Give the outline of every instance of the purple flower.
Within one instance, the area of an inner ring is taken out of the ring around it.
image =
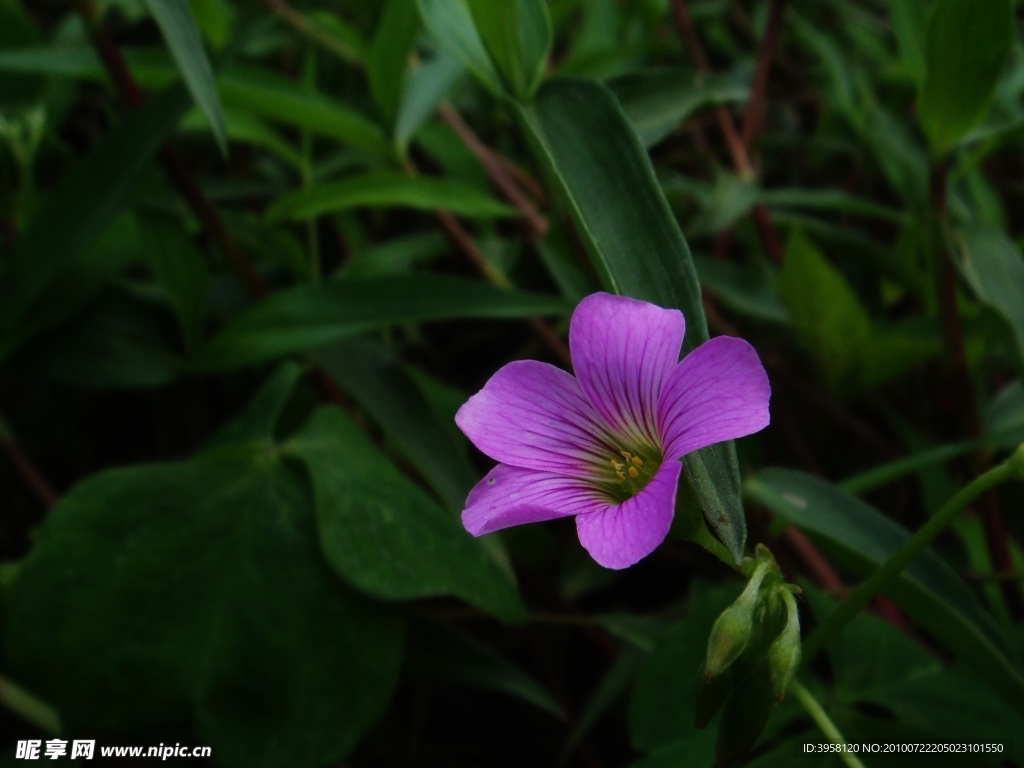
[[[597,292],[581,301],[571,319],[569,337],[575,376],[539,361],[517,361],[504,366],[456,414],[457,425],[482,452],[500,462],[470,493],[461,519],[467,531],[478,536],[511,526],[575,515],[580,542],[600,565],[614,569],[626,568],[652,552],[666,537],[674,514],[676,492],[684,455],[710,444],[752,434],[769,424],[770,385],[755,350],[744,340],[730,337],[713,338],[679,361],[685,325],[682,313],[632,299]]]

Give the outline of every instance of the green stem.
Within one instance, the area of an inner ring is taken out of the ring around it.
[[[859,495],[924,468],[985,448],[996,446],[1021,439],[1022,429],[1019,427],[982,436],[976,439],[958,442],[931,448],[910,456],[874,468],[850,477],[840,483],[841,487],[853,494]]]
[[[955,495],[926,523],[907,541],[814,631],[804,644],[805,659],[809,661],[839,633],[863,608],[897,576],[978,496],[1003,482],[1016,478],[1024,478],[1024,444],[1003,463],[984,473]]]
[[[60,735],[62,729],[58,712],[52,707],[28,692],[0,676],[0,704],[49,735]]]
[[[730,568],[738,570],[745,576],[750,577],[756,568],[756,564],[750,558],[746,558],[738,565],[727,548],[711,534],[702,520],[700,525],[695,527],[688,540],[700,546],[713,555]]]
[[[796,697],[820,729],[833,744],[840,745],[847,745],[846,740],[819,703],[809,691],[798,681],[793,680],[790,686],[790,690]],[[839,752],[837,756],[850,768],[864,768],[863,764],[853,753]]]

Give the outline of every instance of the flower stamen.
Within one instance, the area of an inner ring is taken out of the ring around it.
[[[628,470],[628,474],[633,478],[637,478],[639,475],[639,471],[635,466],[631,466]]]
[[[636,456],[631,459],[632,464],[633,464],[637,467],[643,466],[643,461],[640,457]]]

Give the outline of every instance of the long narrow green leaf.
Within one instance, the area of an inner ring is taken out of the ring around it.
[[[344,143],[382,157],[390,157],[391,151],[384,134],[378,126],[359,113],[322,94],[304,90],[288,80],[263,71],[235,69],[224,73],[218,79],[218,90],[225,106],[252,113],[340,141]]]
[[[897,604],[984,680],[1006,701],[1024,714],[1024,670],[992,617],[946,562],[932,550],[925,550],[885,591]],[[745,491],[750,499],[771,509],[775,514],[809,533],[855,568],[865,573],[873,572],[899,549],[911,534],[869,505],[826,482],[801,472],[768,468],[746,482]]]
[[[20,73],[35,73],[103,81],[107,76],[103,66],[93,48],[86,46],[73,46],[56,45],[0,51],[0,71]],[[133,76],[141,87],[148,89],[165,88],[177,79],[175,68],[166,51],[161,48],[123,48],[122,53]]]
[[[367,74],[372,94],[388,125],[394,121],[402,94],[403,83],[409,64],[409,53],[414,43],[421,24],[415,0],[389,0],[369,51],[367,61]]]
[[[277,200],[267,211],[267,220],[274,221],[283,219],[308,220],[329,212],[337,212],[359,207],[408,207],[427,211],[444,209],[458,215],[485,218],[515,216],[513,209],[472,187],[452,179],[379,172],[345,178],[340,181],[311,187],[288,194]]]
[[[695,76],[692,71],[673,69],[653,69],[623,75],[608,82],[608,86],[615,94],[645,146],[650,147],[661,141],[692,114],[713,106],[746,101],[749,97],[749,88],[721,77],[713,78]]]
[[[441,423],[416,383],[386,347],[360,337],[317,351],[315,358],[340,386],[356,400],[380,426],[388,438],[411,463],[449,509],[458,512],[462,511],[468,493],[479,478],[464,452]]]
[[[512,94],[517,98],[527,100],[542,80],[552,40],[552,31],[546,3],[542,0],[505,0],[501,3],[490,0],[468,0],[476,27],[494,63],[502,75]]]
[[[204,49],[198,27],[186,0],[145,0],[147,7],[157,23],[180,73],[194,101],[207,120],[222,154],[227,156],[227,140],[223,113],[215,84],[213,71]]]
[[[195,364],[201,370],[220,370],[254,363],[323,346],[366,331],[397,324],[456,318],[516,318],[567,313],[571,308],[557,297],[498,288],[479,282],[425,273],[372,279],[351,279],[298,287],[277,294],[260,304],[232,318]]]
[[[426,28],[442,48],[463,64],[492,94],[499,95],[502,91],[501,79],[474,24],[472,13],[466,0],[417,0],[419,11]]]
[[[690,351],[709,338],[698,278],[689,248],[659,186],[648,155],[611,91],[601,85],[582,79],[560,78],[548,81],[538,92],[533,105],[518,108],[519,120],[535,151],[564,197],[580,235],[607,290],[682,310],[688,324],[683,350]],[[735,448],[732,442],[710,446],[686,457],[687,470],[710,524],[738,562],[742,554],[746,533]]]
[[[394,129],[394,141],[400,152],[404,155],[410,141],[428,119],[448,96],[466,77],[466,68],[454,58],[443,51],[431,60],[423,63],[409,73],[406,77]]]
[[[176,85],[149,101],[141,110],[125,118],[90,155],[76,165],[49,194],[19,239],[7,267],[0,277],[0,357],[11,350],[4,348],[12,343],[12,333],[23,316],[51,281],[90,241],[101,233],[119,211],[136,181],[146,168],[164,139],[188,107],[191,99],[183,85]]]
[[[460,684],[469,687],[490,690],[519,698],[564,721],[565,713],[551,694],[532,678],[503,656],[474,639],[439,623],[422,620],[411,624],[407,648],[405,667],[414,674],[435,682]]]

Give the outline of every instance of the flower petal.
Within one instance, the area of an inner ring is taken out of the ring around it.
[[[754,348],[743,339],[721,336],[704,343],[684,358],[674,370],[662,393],[658,409],[658,426],[663,442],[665,460],[673,460],[710,444],[740,437],[759,431],[769,424],[769,402],[771,391],[768,378]]]
[[[582,477],[592,477],[595,463],[605,464],[615,452],[603,445],[601,426],[597,415],[584,396],[574,376],[553,366],[535,361],[516,361],[498,370],[481,390],[461,407],[455,418],[457,425],[482,452],[499,462],[525,468]]]
[[[682,314],[676,310],[666,310],[643,301],[597,292],[580,302],[572,317],[569,336],[573,366],[582,389],[600,416],[618,433],[638,437],[653,445],[657,445],[656,416],[660,393],[665,382],[678,362],[685,326]]]
[[[544,472],[499,464],[470,492],[462,518],[464,526],[469,533],[478,536],[508,527],[595,511],[608,506],[585,481]]]
[[[648,485],[635,496],[621,503],[603,510],[577,515],[576,522],[580,542],[600,565],[610,569],[622,569],[632,565],[653,551],[667,536],[674,514],[676,492],[682,466],[678,461],[664,462]]]

